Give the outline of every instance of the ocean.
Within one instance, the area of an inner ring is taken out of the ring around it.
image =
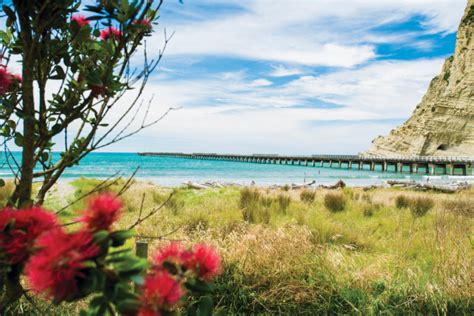
[[[324,167],[313,167],[282,165],[247,163],[226,161],[200,160],[182,158],[141,156],[135,153],[91,153],[77,165],[66,170],[62,179],[72,179],[81,177],[106,178],[111,176],[118,172],[124,177],[129,177],[138,166],[139,168],[135,178],[153,181],[157,184],[165,186],[174,186],[179,185],[186,181],[204,182],[209,181],[234,182],[242,184],[249,184],[253,181],[258,185],[287,184],[308,182],[315,180],[317,184],[332,184],[341,179],[350,186],[362,186],[374,184],[380,184],[389,179],[399,179],[424,181],[428,180],[426,175],[421,175],[402,173],[352,170]],[[5,154],[0,157],[0,178],[12,178],[13,174],[6,161]],[[471,177],[429,176],[430,180],[444,182],[454,180],[463,180]],[[17,161],[21,156],[19,152],[15,152],[14,155]],[[54,153],[53,158],[58,159],[60,154]]]

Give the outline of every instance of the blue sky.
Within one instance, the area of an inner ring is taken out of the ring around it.
[[[167,0],[164,5],[156,32],[147,44],[151,54],[157,54],[163,43],[163,27],[175,34],[167,50],[163,61],[145,91],[145,98],[154,95],[152,114],[157,116],[170,106],[181,107],[156,126],[109,149],[115,151],[145,151],[224,152],[312,154],[319,153],[356,153],[368,148],[372,139],[378,135],[387,133],[407,118],[421,99],[432,77],[438,74],[445,58],[453,54],[457,27],[466,4],[466,0],[368,0],[360,1],[338,0],[290,1],[184,0],[183,5],[176,0]]]

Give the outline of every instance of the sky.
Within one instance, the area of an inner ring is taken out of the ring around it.
[[[167,0],[162,8],[159,23],[153,36],[146,41],[150,56],[156,56],[163,45],[163,29],[174,35],[166,50],[163,61],[151,78],[144,93],[145,99],[154,96],[149,117],[157,117],[170,107],[179,107],[158,124],[106,150],[111,151],[153,151],[304,154],[341,153],[357,153],[368,149],[374,137],[385,134],[408,118],[425,92],[432,78],[439,73],[444,60],[453,53],[457,28],[466,4],[466,0],[312,0],[285,1],[281,0],[184,0],[182,4],[177,0]]]

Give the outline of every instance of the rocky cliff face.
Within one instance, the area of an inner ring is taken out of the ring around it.
[[[399,155],[448,156],[469,156],[474,157],[474,0],[469,0],[457,33],[455,53],[445,61],[440,75],[432,79],[427,92],[409,119],[401,126],[391,131],[389,135],[385,137],[380,136],[373,140],[373,147],[366,153],[385,156]]]

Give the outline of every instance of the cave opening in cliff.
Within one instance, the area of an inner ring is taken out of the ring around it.
[[[437,149],[437,150],[446,151],[448,149],[448,145],[446,144],[442,144],[438,146]]]

